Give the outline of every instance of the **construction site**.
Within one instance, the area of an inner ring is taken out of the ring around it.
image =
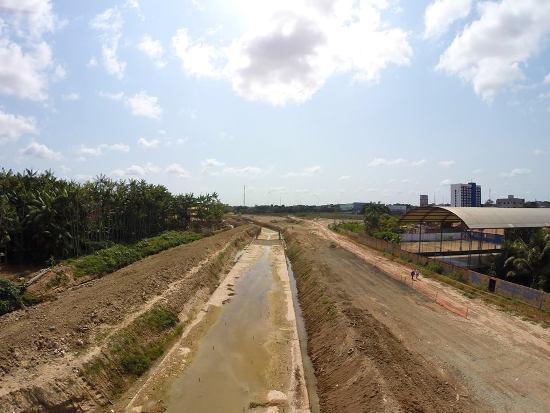
[[[430,275],[428,270],[413,280],[409,275],[414,265],[355,239],[329,230],[329,220],[286,217],[252,216],[237,218],[235,228],[151,256],[98,279],[49,292],[56,298],[0,317],[0,412],[244,412],[408,412],[413,411],[436,412],[547,412],[550,405],[550,318],[548,312],[519,302],[516,313],[487,298],[488,292],[471,293]],[[45,288],[56,272],[45,273],[33,288]],[[150,358],[146,367],[139,356]]]

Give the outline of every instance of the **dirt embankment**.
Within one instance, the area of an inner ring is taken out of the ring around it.
[[[287,225],[286,237],[289,254],[296,276],[299,295],[308,334],[308,351],[314,365],[322,412],[343,412],[366,411],[372,412],[391,411],[422,412],[458,412],[481,411],[472,401],[460,397],[456,390],[460,385],[444,375],[434,366],[418,355],[408,350],[400,340],[368,311],[355,305],[345,292],[334,287],[330,282],[339,276],[335,270],[318,258],[327,253],[331,247],[329,242],[312,236],[306,231],[295,231],[291,229],[292,225]]]
[[[127,332],[137,333],[136,338],[154,341],[155,329],[150,329],[140,338],[139,326],[144,325],[142,316],[150,315],[150,310],[159,306],[178,315],[187,306],[193,311],[193,303],[206,299],[219,282],[219,277],[233,262],[234,254],[256,234],[257,228],[249,224],[192,243],[171,249],[147,258],[99,279],[60,293],[56,300],[0,317],[0,411],[88,411],[105,404],[122,392],[136,377],[119,372],[121,377],[107,373],[108,369],[94,368],[91,375],[86,366],[108,366],[119,361],[113,355],[113,340]]]

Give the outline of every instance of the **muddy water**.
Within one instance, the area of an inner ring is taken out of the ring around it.
[[[229,412],[243,412],[249,410],[250,403],[265,400],[267,391],[270,387],[267,371],[270,357],[267,347],[270,332],[274,327],[271,322],[268,295],[274,283],[269,261],[270,246],[262,246],[263,251],[261,257],[237,281],[234,287],[235,295],[223,307],[218,319],[201,340],[199,349],[184,374],[173,382],[169,391],[168,412]]]

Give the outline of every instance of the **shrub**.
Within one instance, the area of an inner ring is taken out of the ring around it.
[[[87,275],[101,275],[112,272],[139,260],[145,257],[179,245],[188,243],[200,239],[201,235],[191,232],[167,231],[158,236],[144,239],[132,245],[124,245],[118,244],[108,248],[97,251],[95,253],[67,261],[74,267],[74,273],[76,277]]]
[[[151,330],[160,331],[168,329],[177,325],[178,321],[178,318],[176,314],[159,306],[155,306],[141,317],[138,322],[151,329]]]
[[[428,270],[436,273],[441,274],[444,272],[444,268],[438,263],[430,262],[424,267]]]
[[[14,283],[8,280],[0,279],[0,315],[2,315],[21,308],[23,303],[22,298],[22,293],[21,288]]]
[[[374,232],[372,235],[376,238],[384,240],[393,243],[400,243],[401,239],[400,235],[394,232],[388,231],[377,231],[379,232]]]

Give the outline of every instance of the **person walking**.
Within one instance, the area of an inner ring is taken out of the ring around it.
[[[413,269],[411,272],[411,280],[414,281],[415,279],[416,270]]]
[[[419,278],[420,273],[419,269],[415,269],[415,272],[416,280],[420,279]]]

